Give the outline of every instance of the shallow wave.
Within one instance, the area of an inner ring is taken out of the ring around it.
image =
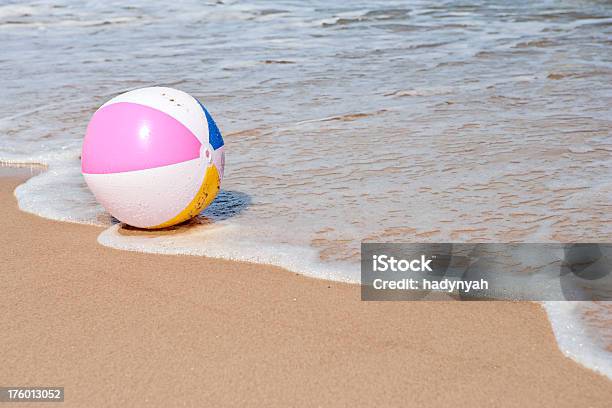
[[[612,302],[544,302],[543,305],[551,322],[560,349],[567,356],[603,374],[612,379],[612,359],[610,359],[610,349],[612,345]]]

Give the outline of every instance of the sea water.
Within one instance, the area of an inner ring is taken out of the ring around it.
[[[15,190],[21,209],[52,219],[110,226],[98,239],[102,244],[129,250],[203,255],[279,265],[313,277],[358,282],[360,241],[401,242],[533,242],[612,241],[612,5],[602,1],[433,2],[360,1],[339,5],[323,0],[262,2],[214,1],[209,2],[97,1],[4,1],[0,7],[0,160],[8,163],[46,163],[48,170]],[[80,174],[79,154],[87,123],[93,112],[108,99],[126,90],[153,85],[172,86],[190,93],[204,102],[221,128],[227,147],[226,173],[220,196],[198,219],[165,235],[127,230],[104,212],[88,191]],[[608,303],[582,305],[549,303],[546,307],[563,352],[589,366],[612,376],[611,314]]]

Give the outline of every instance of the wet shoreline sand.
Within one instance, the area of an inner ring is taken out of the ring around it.
[[[4,324],[0,341],[3,363],[0,369],[0,384],[14,386],[65,386],[65,406],[152,406],[195,405],[335,406],[344,405],[395,406],[606,406],[612,398],[612,381],[561,355],[543,308],[533,303],[487,302],[360,302],[358,286],[306,278],[276,267],[189,256],[168,256],[119,251],[98,245],[96,239],[102,228],[47,220],[19,211],[12,190],[28,176],[21,171],[1,169],[0,186],[2,213],[1,256],[3,285],[0,290],[0,308]]]

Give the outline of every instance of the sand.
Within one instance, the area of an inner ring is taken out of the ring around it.
[[[545,313],[538,304],[499,302],[361,302],[358,286],[309,279],[275,267],[195,257],[154,255],[119,251],[100,246],[95,240],[101,228],[50,221],[19,211],[12,191],[24,178],[13,173],[0,179],[1,230],[0,341],[0,386],[64,386],[65,402],[57,406],[81,407],[192,406],[542,406],[560,407],[609,406],[612,400],[612,381],[569,360],[559,351]]]

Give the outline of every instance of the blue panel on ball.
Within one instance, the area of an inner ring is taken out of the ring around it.
[[[204,112],[207,119],[209,131],[209,142],[213,148],[215,150],[219,148],[225,144],[223,140],[220,132],[215,122],[209,113],[206,109],[202,104],[202,103],[198,101]]]

